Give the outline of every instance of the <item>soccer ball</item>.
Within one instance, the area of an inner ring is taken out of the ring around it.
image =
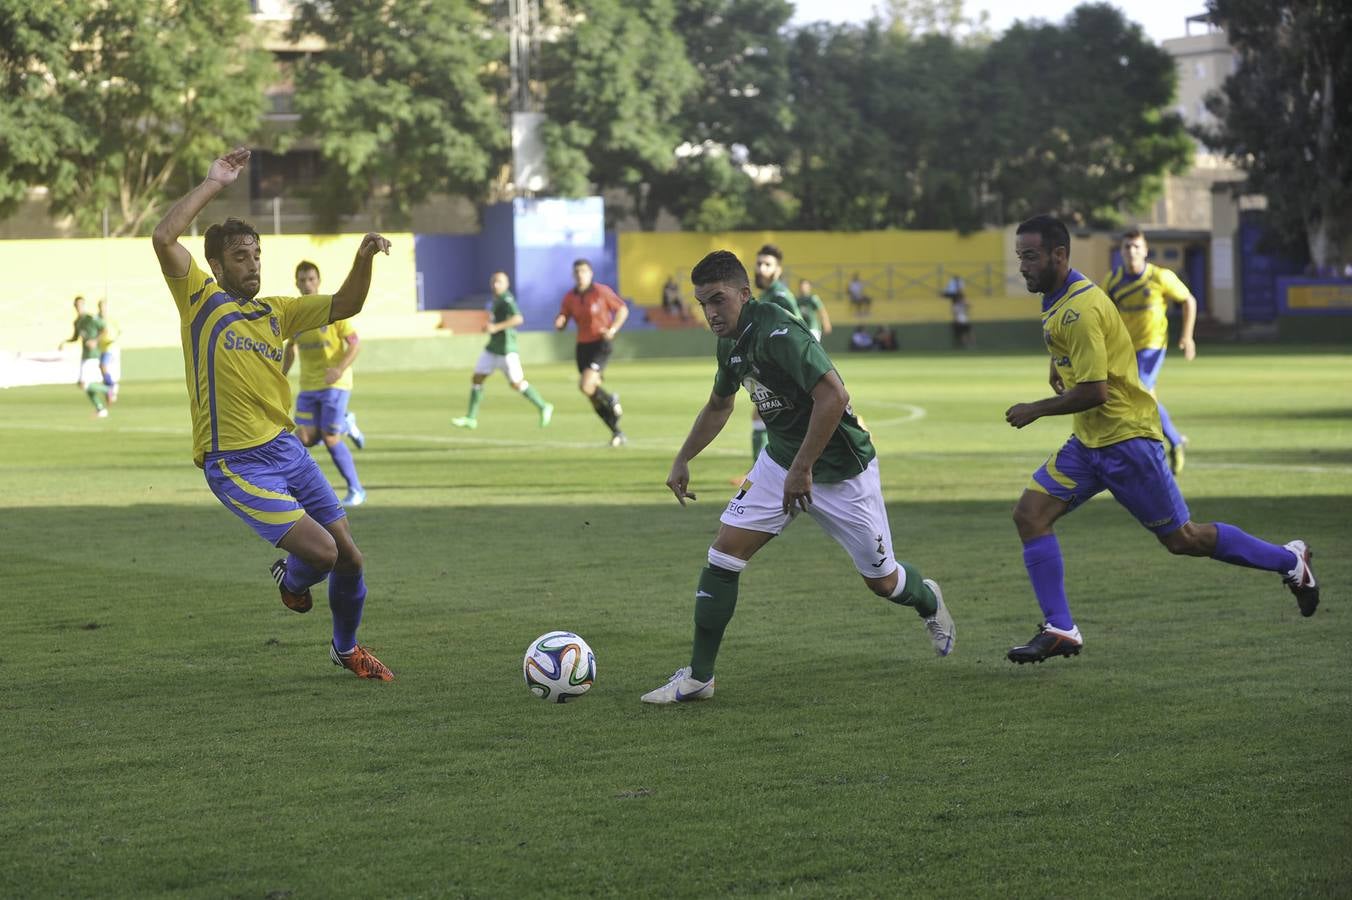
[[[582,695],[590,689],[596,676],[595,656],[589,645],[577,634],[567,631],[553,631],[539,637],[528,646],[523,661],[524,678],[531,692],[536,696],[551,702],[562,703]]]

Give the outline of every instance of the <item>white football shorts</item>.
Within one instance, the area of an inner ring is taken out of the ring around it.
[[[511,384],[518,384],[525,379],[524,372],[518,352],[513,352],[503,355],[484,350],[480,355],[476,363],[474,371],[475,375],[488,375],[497,370],[501,370]]]
[[[884,577],[898,569],[881,488],[878,462],[875,457],[859,475],[838,483],[826,484],[814,482],[812,486],[812,503],[807,512],[850,556],[861,575],[871,578]],[[720,517],[720,521],[734,527],[773,534],[780,534],[797,513],[783,512],[783,485],[788,472],[762,450],[749,474]]]

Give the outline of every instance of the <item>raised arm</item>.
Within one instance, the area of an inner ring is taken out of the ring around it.
[[[225,187],[234,182],[247,163],[251,152],[243,147],[238,147],[213,161],[204,180],[172,205],[153,231],[152,241],[163,274],[172,278],[179,278],[187,274],[191,265],[191,254],[179,241],[181,235],[210,200]]]
[[[687,500],[695,500],[695,495],[689,492],[689,461],[696,457],[722,430],[734,409],[735,394],[721,396],[716,391],[711,393],[709,398],[698,414],[687,437],[676,456],[666,483],[681,504],[685,505]]]
[[[339,290],[333,294],[330,318],[330,322],[352,317],[361,311],[369,291],[372,271],[372,260],[377,251],[389,255],[390,242],[378,233],[369,233],[364,236],[356,254],[353,266]]]

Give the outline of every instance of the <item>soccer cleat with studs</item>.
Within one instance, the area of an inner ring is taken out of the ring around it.
[[[276,561],[270,566],[270,572],[280,591],[281,601],[287,608],[299,613],[307,613],[314,605],[309,587],[299,594],[288,591],[284,585],[286,570],[286,561],[284,557]]]
[[[467,417],[456,417],[451,420],[451,424],[456,427],[472,430],[478,428],[477,418]]]
[[[1186,455],[1185,448],[1189,442],[1187,436],[1180,436],[1180,441],[1176,444],[1171,445],[1168,453],[1171,472],[1176,476],[1181,473],[1185,465]]]
[[[687,666],[676,671],[665,684],[641,696],[641,702],[652,704],[670,704],[705,700],[713,697],[716,681],[712,678],[706,682],[695,680],[691,674],[691,667]]]
[[[360,678],[384,681],[394,681],[394,674],[368,650],[359,644],[346,653],[340,653],[331,641],[329,649],[330,659],[336,665],[352,672]]]
[[[955,646],[955,626],[952,616],[945,604],[939,584],[931,579],[924,579],[923,583],[929,587],[935,596],[937,607],[934,615],[923,619],[937,656],[944,657],[951,654]]]
[[[618,448],[627,444],[627,439],[623,432],[615,431],[612,436],[609,442],[609,446],[613,448]]]
[[[1073,628],[1067,633],[1043,623],[1040,627],[1037,635],[1025,645],[1017,646],[1008,651],[1007,658],[1016,664],[1039,663],[1047,659],[1058,656],[1068,657],[1078,655],[1083,645],[1083,640],[1077,628]]]
[[[1302,616],[1307,617],[1313,616],[1320,602],[1319,589],[1310,565],[1312,550],[1301,540],[1294,540],[1283,546],[1296,555],[1296,565],[1282,580],[1295,596]]]
[[[345,424],[347,428],[347,434],[355,446],[359,450],[364,449],[365,443],[364,434],[358,426],[355,413],[349,412],[345,416]]]

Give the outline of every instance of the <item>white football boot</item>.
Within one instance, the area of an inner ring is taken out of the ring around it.
[[[923,582],[931,589],[936,599],[937,607],[934,615],[923,620],[937,655],[943,657],[951,654],[955,645],[955,623],[944,602],[941,590],[936,581],[924,578]]]
[[[712,677],[708,682],[702,682],[691,677],[691,668],[687,666],[676,671],[664,685],[643,695],[640,699],[643,703],[664,704],[687,702],[709,699],[714,695],[715,681]]]

